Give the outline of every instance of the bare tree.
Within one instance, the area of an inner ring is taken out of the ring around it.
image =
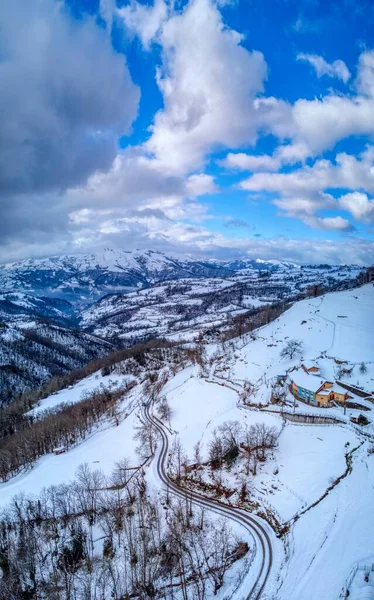
[[[286,385],[282,384],[283,383],[276,381],[272,387],[271,392],[271,402],[275,403],[276,404],[284,404],[286,400],[287,396],[287,390]]]
[[[209,445],[209,460],[213,469],[218,469],[222,466],[224,455],[224,447],[221,439],[216,429],[213,432],[213,437]]]
[[[162,396],[159,401],[157,405],[157,411],[158,413],[160,418],[163,422],[168,424],[169,428],[171,428],[171,421],[172,411],[167,399],[166,396]]]
[[[158,435],[154,427],[147,421],[139,419],[139,424],[135,425],[135,430],[134,439],[138,441],[139,445],[137,446],[136,450],[140,457],[144,459],[148,457],[153,456],[156,448],[157,440]]]
[[[281,358],[286,358],[293,359],[295,355],[296,356],[301,355],[303,350],[303,342],[300,340],[292,339],[287,342],[287,343],[282,350],[280,354]]]
[[[218,431],[221,437],[223,448],[224,458],[228,466],[229,466],[235,461],[239,454],[239,450],[240,436],[242,433],[242,428],[239,421],[227,421],[218,426]]]

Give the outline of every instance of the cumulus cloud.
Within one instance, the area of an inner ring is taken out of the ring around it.
[[[355,95],[340,95],[332,93],[319,99],[311,100],[298,99],[292,107],[292,122],[288,125],[290,135],[294,142],[304,142],[309,148],[311,156],[335,146],[336,142],[351,135],[372,135],[374,131],[374,51],[367,51],[360,55],[357,70],[357,76],[353,86],[356,91]]]
[[[57,0],[18,1],[3,0],[0,10],[4,32],[1,44],[0,82],[2,90],[0,108],[4,117],[0,124],[0,190],[3,194],[1,232],[5,259],[94,248],[100,245],[118,245],[130,247],[153,247],[171,251],[179,248],[191,253],[241,253],[268,258],[284,257],[290,260],[334,262],[364,262],[374,245],[357,241],[350,260],[337,242],[321,244],[277,238],[273,240],[235,239],[209,231],[202,223],[211,216],[203,197],[221,191],[215,179],[202,171],[213,152],[227,150],[224,167],[255,173],[240,185],[253,194],[270,192],[281,214],[302,220],[311,227],[334,232],[348,232],[354,227],[344,215],[326,216],[320,211],[349,212],[353,218],[366,224],[373,220],[374,150],[370,147],[358,158],[341,152],[334,161],[319,159],[311,166],[305,166],[306,159],[316,156],[349,134],[374,134],[374,52],[364,52],[359,59],[356,78],[348,95],[331,94],[311,101],[300,99],[294,103],[263,95],[268,68],[261,52],[247,50],[239,33],[226,26],[219,10],[226,0],[191,0],[183,6],[161,0],[145,4],[134,0],[118,9],[115,0],[100,0],[100,27],[91,16],[75,21]],[[160,54],[156,80],[164,103],[153,119],[145,143],[118,152],[117,137],[129,131],[137,113],[139,91],[132,82],[124,56],[113,51],[109,35],[114,19],[139,38],[144,50],[156,43]],[[272,156],[239,151],[254,146],[259,136],[269,134],[280,141]],[[318,73],[348,78],[338,60],[330,65],[319,61]],[[228,218],[223,224],[229,229],[249,226],[245,220]],[[330,190],[347,188],[340,198]],[[303,165],[289,172],[292,165]]]
[[[354,192],[343,195],[339,199],[339,203],[342,208],[348,211],[359,221],[366,223],[373,222],[374,220],[374,200],[369,198],[367,194],[358,192]]]
[[[257,133],[257,111],[254,105],[254,98],[262,91],[267,69],[263,55],[259,52],[249,52],[241,44],[241,36],[236,32],[224,26],[221,15],[216,5],[208,0],[192,0],[182,13],[174,14],[164,24],[158,37],[162,50],[162,63],[157,75],[157,83],[163,96],[164,108],[156,114],[151,129],[152,134],[144,149],[152,155],[159,168],[165,172],[186,173],[202,166],[210,150],[222,146],[235,147],[242,143],[255,140]]]
[[[341,231],[350,232],[355,230],[355,228],[348,220],[341,217],[342,216],[330,217],[320,217],[316,216],[314,217],[310,217],[306,222],[311,226],[320,229],[326,230]]]
[[[370,222],[374,217],[374,202],[364,193],[355,191],[362,188],[374,194],[374,149],[370,145],[361,155],[357,157],[343,153],[337,155],[334,163],[325,159],[318,160],[311,166],[305,166],[287,173],[256,173],[239,184],[243,189],[256,193],[266,191],[277,195],[272,202],[288,216],[300,219],[310,226],[323,229],[352,230],[353,226],[343,217],[322,218],[316,215],[320,210],[346,210],[358,221],[365,223]],[[339,192],[343,187],[353,192],[339,196]],[[327,191],[334,189],[338,190],[335,197]]]
[[[118,9],[117,13],[123,20],[127,28],[133,33],[139,36],[144,48],[148,49],[152,40],[153,40],[160,29],[163,23],[167,19],[168,9],[164,0],[155,0],[154,5],[144,5],[134,1],[130,4]]]
[[[357,157],[346,153],[339,153],[335,158],[335,162],[324,159],[316,160],[312,166],[307,165],[287,173],[257,173],[240,183],[244,190],[257,191],[264,190],[289,194],[315,193],[325,189],[337,189],[346,188],[351,190],[364,189],[374,194],[374,158],[373,147],[369,146],[362,154]]]
[[[267,155],[251,155],[244,153],[235,153],[229,152],[225,159],[220,162],[221,165],[229,169],[248,171],[254,172],[261,171],[275,171],[279,169],[280,165],[279,161],[275,157]]]
[[[336,60],[332,63],[328,63],[324,58],[318,55],[313,54],[299,53],[297,56],[297,60],[308,62],[315,69],[316,73],[319,78],[326,75],[332,78],[336,78],[340,79],[346,84],[350,78],[350,72],[345,63],[341,59]]]
[[[98,169],[107,169],[115,157],[118,136],[127,133],[137,113],[139,90],[132,82],[124,58],[116,53],[105,30],[97,26],[91,17],[76,21],[71,18],[62,4],[52,0],[20,1],[3,0],[0,5],[1,30],[0,97],[0,193],[8,195],[23,192],[31,193],[66,188],[86,180],[91,173]]]
[[[278,170],[283,164],[294,164],[309,157],[314,157],[329,149],[333,149],[337,142],[352,135],[370,136],[374,135],[374,50],[361,52],[357,68],[357,74],[352,86],[353,92],[345,95],[334,93],[330,93],[317,99],[309,100],[300,98],[292,104],[273,97],[256,97],[253,102],[256,111],[255,126],[262,132],[274,135],[282,144],[272,157],[264,156],[246,158],[242,153],[236,158],[231,154],[228,158],[227,166],[242,168],[255,171]],[[345,79],[348,75],[338,60],[332,65],[324,64],[330,75],[339,73]],[[287,156],[287,152],[298,149],[301,153]],[[313,59],[315,64],[319,65],[319,71],[322,75],[322,63]],[[315,55],[298,55],[304,58]]]

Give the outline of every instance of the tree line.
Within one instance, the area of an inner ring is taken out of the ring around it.
[[[63,404],[52,410],[45,411],[37,418],[29,417],[18,424],[18,428],[16,432],[0,440],[0,480],[5,481],[17,474],[26,468],[30,468],[41,456],[51,452],[57,447],[62,446],[65,450],[82,441],[88,435],[103,416],[111,416],[117,419],[118,425],[118,417],[115,410],[119,402],[128,391],[135,385],[135,381],[129,382],[118,388],[112,389],[103,386],[99,387],[80,401],[74,404]]]
[[[155,340],[145,344],[138,344],[132,348],[118,350],[102,358],[89,362],[84,367],[53,377],[40,387],[33,390],[26,391],[9,403],[0,407],[0,439],[13,434],[28,425],[29,419],[27,412],[31,410],[43,399],[59,391],[75,384],[79,381],[99,371],[105,376],[115,371],[125,374],[137,375],[141,373],[144,368],[157,369],[167,361],[171,363],[183,361],[188,351],[171,342],[163,340]]]

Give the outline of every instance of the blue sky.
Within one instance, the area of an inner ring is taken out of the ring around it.
[[[4,220],[0,244],[1,261],[67,252],[87,252],[102,246],[158,249],[167,252],[224,257],[237,255],[311,262],[374,262],[374,4],[362,1],[282,0],[154,0],[145,2],[134,0],[37,0],[33,3],[4,1],[0,13],[8,35],[0,47],[0,83],[17,102],[2,98],[7,123],[1,136],[7,158],[0,161],[0,174],[5,186],[0,189]]]

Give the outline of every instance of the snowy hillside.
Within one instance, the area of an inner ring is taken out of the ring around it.
[[[20,325],[22,321],[26,321],[35,318],[46,318],[51,320],[56,323],[67,324],[69,325],[76,324],[76,318],[73,306],[67,301],[57,298],[39,297],[19,292],[8,293],[0,294],[0,319],[4,322],[12,322]]]
[[[257,262],[244,266],[242,262],[229,265],[231,269],[239,269],[232,275],[225,277],[181,279],[129,293],[108,295],[82,312],[81,326],[99,335],[110,339],[117,338],[127,343],[144,338],[166,336],[175,336],[180,339],[197,337],[203,331],[213,330],[226,324],[228,320],[261,307],[297,299],[313,286],[335,289],[349,284],[359,273],[358,269],[345,267],[328,268],[298,267],[292,264]]]
[[[4,321],[4,313],[0,308],[2,319],[0,325],[0,405],[9,403],[14,397],[25,391],[39,387],[53,376],[60,375],[83,366],[89,361],[105,355],[113,350],[113,345],[105,340],[78,330],[62,326],[29,314],[7,314],[7,321]],[[27,303],[27,312],[31,308]],[[64,320],[59,317],[56,322]]]
[[[82,365],[84,361],[101,355],[112,348],[111,344],[128,347],[137,342],[158,337],[168,337],[172,339],[194,339],[210,330],[211,335],[230,327],[230,322],[262,307],[296,299],[312,286],[334,289],[354,285],[361,269],[353,266],[331,267],[326,265],[302,267],[287,262],[254,260],[218,261],[211,259],[204,261],[168,256],[155,251],[133,252],[107,249],[98,254],[61,256],[44,259],[30,259],[17,263],[0,266],[0,283],[2,291],[0,295],[0,381],[2,385],[1,399],[10,398],[25,390],[39,385],[51,376]],[[87,332],[108,341],[110,345],[94,338],[91,345]],[[56,327],[67,331],[58,333]]]
[[[152,397],[156,415],[165,404],[169,408],[163,419],[170,432],[168,469],[172,477],[177,478],[179,456],[182,473],[178,475],[181,484],[206,496],[243,507],[273,528],[273,571],[268,580],[264,598],[283,600],[338,598],[356,564],[364,565],[371,560],[374,492],[374,348],[372,343],[374,331],[374,286],[366,285],[356,289],[330,293],[297,302],[274,321],[259,329],[232,340],[208,343],[200,339],[199,344],[174,355],[166,354],[162,363],[127,360],[108,375],[94,374],[71,387],[43,400],[36,414],[42,414],[43,409],[56,407],[60,400],[77,403],[84,392],[91,393],[96,384],[119,386],[121,378],[133,377],[137,383],[120,406],[124,419],[105,418],[95,427],[90,436],[59,457],[49,454],[40,459],[34,468],[0,485],[4,503],[18,490],[38,494],[44,485],[61,484],[72,477],[80,462],[86,462],[108,473],[126,455],[131,468],[142,460],[136,453],[134,437],[142,422],[145,399]],[[325,409],[296,399],[290,392],[288,384],[301,370],[301,364],[318,367],[318,375],[303,373],[307,381],[329,381],[350,387],[347,405],[332,401]],[[229,430],[237,439],[237,453],[216,458]],[[258,455],[251,448],[255,435],[266,435],[273,439],[268,449]],[[149,488],[154,494],[160,487],[155,458],[146,473]],[[280,355],[291,340],[300,340],[299,352],[292,357]],[[280,396],[275,394],[277,377],[282,374],[288,378]],[[362,413],[367,424],[354,422]],[[366,582],[355,579],[353,584],[361,588]],[[146,443],[137,453],[148,452]],[[128,297],[135,299],[142,296],[141,292]],[[219,285],[218,281],[210,281],[209,286]]]

